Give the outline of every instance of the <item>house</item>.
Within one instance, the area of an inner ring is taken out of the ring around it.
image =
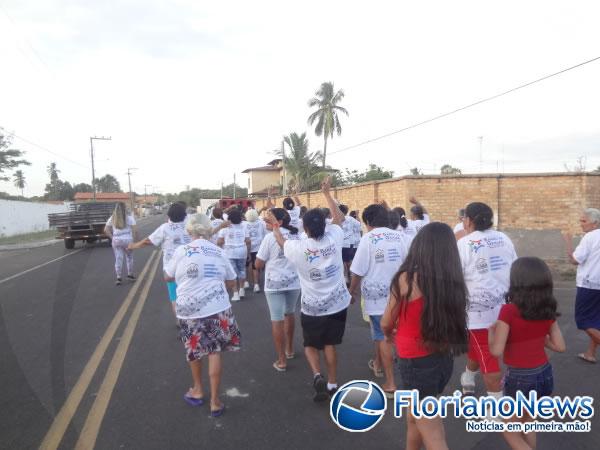
[[[284,171],[282,159],[274,159],[265,166],[251,168],[247,169],[242,172],[248,174],[248,196],[255,197],[267,197],[269,190],[270,189],[272,195],[279,194],[284,183]]]

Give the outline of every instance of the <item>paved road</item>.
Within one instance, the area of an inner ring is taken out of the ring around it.
[[[191,381],[183,350],[177,336],[160,271],[159,254],[149,247],[135,253],[136,273],[146,270],[138,282],[117,287],[113,286],[112,251],[107,246],[79,247],[71,252],[57,246],[0,253],[0,449],[38,449],[42,442],[53,444],[46,448],[153,449],[205,448],[240,449],[286,448],[290,449],[403,448],[405,423],[389,414],[370,433],[354,434],[341,431],[330,420],[327,407],[311,401],[311,375],[302,356],[290,362],[287,373],[276,373],[271,366],[274,359],[266,301],[262,294],[251,295],[233,307],[242,332],[243,351],[224,355],[223,394],[228,410],[222,418],[210,419],[207,405],[194,409],[181,400]],[[586,340],[574,327],[572,315],[574,288],[563,285],[556,291],[563,314],[560,320],[569,348],[566,354],[553,356],[557,395],[600,394],[600,367],[581,362],[572,355],[585,347]],[[372,349],[368,327],[355,307],[351,310],[344,343],[339,349],[340,381],[371,378],[366,364]],[[500,435],[466,433],[464,420],[450,418],[445,422],[450,449],[507,449]],[[594,418],[590,434],[546,434],[539,437],[539,449],[600,449],[600,421]],[[456,360],[455,373],[447,390],[450,394],[458,384],[458,378],[464,359]],[[151,232],[165,217],[152,218],[140,227],[143,234]],[[70,255],[9,280],[5,279],[65,255]],[[297,328],[296,354],[301,355],[300,332]]]

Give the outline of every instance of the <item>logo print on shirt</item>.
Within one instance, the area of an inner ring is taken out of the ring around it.
[[[380,233],[376,234],[372,234],[370,237],[371,242],[373,245],[377,245],[378,243],[384,239],[383,234],[384,233]]]
[[[184,249],[185,249],[185,253],[187,257],[190,257],[195,254],[200,254],[199,247],[189,246],[185,246]]]
[[[381,249],[377,249],[375,252],[375,262],[377,263],[381,263],[385,262],[385,252]]]
[[[316,269],[311,269],[309,272],[310,279],[313,281],[318,281],[322,280],[322,274],[320,270]]]
[[[477,254],[479,250],[485,246],[486,245],[482,243],[482,240],[472,240],[468,242],[468,245],[473,253]]]
[[[199,268],[197,264],[190,264],[187,268],[186,273],[187,277],[191,279],[194,279],[198,277],[199,272]]]
[[[306,260],[310,263],[319,258],[319,250],[314,250],[306,249],[305,254]]]

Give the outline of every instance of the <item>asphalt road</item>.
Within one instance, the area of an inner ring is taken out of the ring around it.
[[[249,294],[245,300],[232,306],[242,332],[242,352],[225,354],[221,393],[228,410],[220,419],[210,418],[208,404],[194,409],[181,399],[192,381],[167,298],[158,254],[151,247],[135,252],[136,273],[146,272],[137,282],[114,287],[113,254],[107,244],[66,250],[61,245],[21,251],[0,252],[0,449],[27,449],[50,443],[46,448],[151,449],[207,448],[234,449],[285,448],[289,449],[402,448],[405,441],[405,421],[393,418],[391,406],[384,420],[368,433],[349,433],[338,429],[330,419],[327,405],[312,403],[311,374],[302,355],[301,332],[297,323],[296,359],[289,362],[287,373],[278,373],[270,366],[275,358],[271,337],[268,310],[263,294]],[[574,355],[586,347],[586,339],[575,327],[572,314],[574,293],[572,285],[561,284],[556,291],[563,316],[559,319],[569,347],[566,354],[552,356],[556,395],[600,395],[600,366],[579,361]],[[339,381],[373,379],[367,365],[372,349],[368,326],[356,305],[351,308],[344,342],[339,348]],[[465,420],[450,418],[444,424],[450,449],[508,449],[500,434],[465,432]],[[539,449],[600,449],[600,422],[594,417],[590,433],[538,435]],[[165,219],[157,215],[139,226],[143,236],[148,234]],[[464,359],[459,357],[447,393],[451,394],[458,385]]]

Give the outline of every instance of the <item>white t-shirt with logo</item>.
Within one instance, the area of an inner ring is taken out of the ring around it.
[[[223,219],[215,219],[211,220],[211,225],[213,229],[214,229],[221,225],[224,221]],[[211,242],[216,245],[219,235],[219,233],[216,233],[212,235],[210,241]]]
[[[163,253],[163,268],[166,267],[176,249],[181,245],[190,243],[192,239],[185,229],[185,222],[173,222],[169,221],[163,224],[156,229],[148,238],[154,246],[161,246]]]
[[[264,221],[258,219],[253,222],[246,222],[246,226],[251,242],[251,252],[258,252],[262,242],[266,234],[266,227]]]
[[[460,239],[457,243],[466,285],[469,293],[468,315],[469,329],[485,329],[490,327],[497,319],[501,307],[505,302],[505,294],[509,291],[510,269],[513,262],[517,257],[513,244],[509,238],[504,233],[491,229],[483,231],[475,231]]]
[[[346,216],[344,221],[342,222],[341,226],[344,233],[344,237],[343,248],[350,248],[352,245],[355,249],[359,243],[361,239],[361,223],[357,220],[350,216]]]
[[[578,287],[600,290],[600,229],[596,229],[585,234],[578,245],[573,254],[574,259],[579,263],[577,268],[576,285]]]
[[[372,230],[362,237],[350,269],[352,273],[362,277],[361,290],[364,300],[366,315],[383,315],[388,302],[391,281],[408,254],[408,250],[404,236],[399,232],[388,228],[380,227]]]
[[[112,232],[113,240],[118,241],[124,241],[133,240],[132,226],[136,225],[136,219],[131,215],[127,215],[126,220],[126,224],[125,228],[120,229],[116,228],[113,224],[113,220],[112,216],[107,220],[106,225],[112,227]]]
[[[257,254],[257,258],[265,262],[265,279],[264,292],[271,292],[295,290],[300,290],[300,283],[298,274],[294,265],[284,256],[284,252],[277,242],[274,235],[270,232],[264,239],[261,244]],[[301,240],[299,234],[292,235],[287,229],[280,228],[281,233],[286,240]]]
[[[180,319],[195,319],[207,317],[221,312],[231,307],[227,290],[225,284],[225,280],[236,280],[236,274],[222,249],[208,241],[203,239],[199,239],[177,248],[165,269],[167,275],[175,278],[177,285],[176,316]]]
[[[290,225],[295,226],[293,227],[299,228],[300,224],[300,206],[293,206],[295,207],[290,210],[286,210],[288,213],[290,217]]]
[[[407,233],[414,237],[420,230],[422,228],[426,225],[430,223],[430,218],[428,214],[423,214],[424,219],[409,220],[411,219],[407,220],[408,224],[408,228],[412,229]]]
[[[226,257],[233,259],[247,259],[247,247],[245,242],[245,238],[249,238],[249,234],[245,222],[238,224],[233,224],[219,231],[219,238],[224,238],[224,248]]]
[[[321,239],[317,240],[310,238],[298,240],[286,240],[284,247],[284,256],[295,265],[299,276],[302,291],[301,304],[302,314],[313,316],[321,316],[333,314],[346,309],[350,302],[350,295],[347,289],[344,277],[342,256],[341,252],[343,241],[343,230],[337,225],[330,225]]]

